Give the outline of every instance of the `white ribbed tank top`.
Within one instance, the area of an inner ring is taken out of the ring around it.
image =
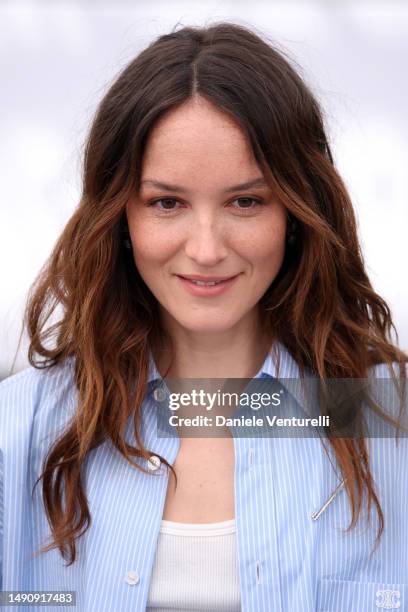
[[[235,519],[225,521],[202,524],[184,523],[162,520],[148,598],[146,612],[204,611],[221,612],[240,612],[240,598],[239,575],[235,531],[236,533]]]

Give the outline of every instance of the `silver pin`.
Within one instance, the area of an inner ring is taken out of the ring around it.
[[[331,495],[321,508],[317,511],[312,513],[311,518],[313,520],[317,520],[335,498],[345,485],[345,480],[344,478],[340,484],[339,484]]]

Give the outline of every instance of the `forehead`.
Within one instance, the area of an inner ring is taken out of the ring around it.
[[[152,129],[147,140],[142,162],[142,180],[148,177],[170,182],[193,182],[199,180],[211,185],[220,183],[246,181],[260,172],[246,135],[235,119],[203,98],[190,100],[178,107],[171,110],[158,120]]]

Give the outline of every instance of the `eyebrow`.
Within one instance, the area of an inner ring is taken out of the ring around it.
[[[267,186],[267,183],[263,177],[257,177],[257,178],[229,187],[224,190],[224,193],[228,193],[240,190],[243,190],[256,187],[263,187]],[[153,186],[159,189],[164,190],[178,192],[182,193],[186,193],[189,191],[181,186],[180,186],[159,181],[151,179],[145,179],[139,184],[148,184]]]

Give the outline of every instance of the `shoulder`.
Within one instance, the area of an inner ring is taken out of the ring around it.
[[[35,368],[31,366],[7,378],[0,383],[0,449],[4,449],[13,444],[22,443],[30,437],[35,424],[42,427],[50,420],[64,420],[70,413],[75,401],[76,393],[74,381],[74,363],[72,357],[60,365],[42,369]]]
[[[14,418],[22,411],[30,412],[30,409],[38,408],[40,404],[41,400],[45,400],[49,397],[59,398],[74,382],[74,362],[71,357],[62,364],[48,368],[36,368],[31,366],[7,378],[0,383],[0,415],[12,407]]]
[[[382,444],[391,444],[392,441],[400,443],[406,454],[408,450],[408,409],[407,404],[408,384],[408,366],[395,361],[391,363],[380,363],[372,366],[369,370],[366,381],[367,398],[364,406],[365,410],[365,416],[370,438],[382,439]]]
[[[55,383],[66,377],[73,372],[74,358],[71,357],[66,359],[63,363],[49,368],[38,368],[30,366],[0,381],[0,397],[4,397],[7,393],[20,392],[24,390],[32,390],[35,388],[45,386],[53,382]]]
[[[393,402],[400,398],[399,394],[403,388],[403,385],[408,377],[408,364],[400,364],[396,361],[391,363],[381,363],[371,366],[368,372],[367,379],[369,391],[375,394],[376,396]]]
[[[368,376],[377,379],[390,379],[393,377],[393,373],[397,378],[401,378],[400,367],[398,362],[394,361],[390,363],[379,363],[371,366],[368,372]],[[408,363],[406,363],[401,366],[403,372],[405,368],[405,373],[408,378]]]

